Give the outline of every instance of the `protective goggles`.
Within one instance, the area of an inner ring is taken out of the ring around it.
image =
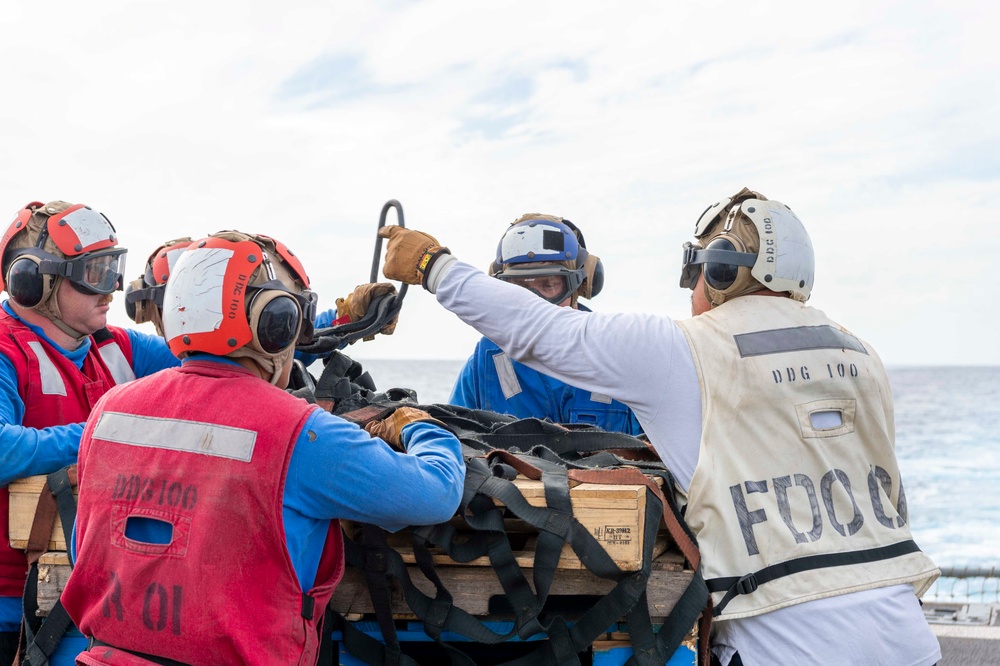
[[[578,290],[586,276],[586,271],[582,269],[571,270],[563,266],[543,266],[534,268],[511,267],[497,274],[497,278],[528,289],[549,302],[556,304],[560,304]]]
[[[740,266],[753,267],[757,259],[757,254],[737,251],[731,242],[723,238],[717,238],[710,242],[707,248],[686,241],[683,247],[682,270],[680,284],[682,288],[694,289],[704,264],[706,282],[714,289],[724,290],[735,282]]]
[[[95,252],[89,252],[70,258],[61,258],[51,254],[33,249],[23,253],[39,257],[39,273],[64,277],[78,291],[87,294],[109,294],[123,288],[123,278],[127,249],[117,247]]]
[[[314,335],[314,324],[317,312],[318,294],[311,290],[305,289],[300,293],[294,293],[278,280],[274,279],[248,288],[248,310],[252,308],[253,299],[261,292],[274,290],[282,292],[297,302],[301,317],[301,325],[296,344],[307,344],[313,341]]]
[[[165,284],[136,288],[132,285],[143,282],[141,279],[130,284],[125,290],[125,295],[126,303],[135,303],[141,301],[148,301],[162,310],[165,290]]]

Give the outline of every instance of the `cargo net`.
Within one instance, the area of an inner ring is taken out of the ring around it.
[[[324,370],[314,389],[316,402],[333,413],[360,424],[385,417],[400,405],[418,406],[440,421],[460,439],[467,468],[463,497],[456,518],[447,523],[408,529],[410,545],[401,547],[398,537],[369,524],[345,532],[345,552],[348,565],[362,571],[384,642],[377,641],[331,610],[332,625],[342,632],[344,646],[353,656],[373,664],[413,664],[417,661],[402,650],[396,630],[392,596],[401,594],[406,604],[405,615],[414,616],[455,665],[477,663],[449,637],[458,636],[477,645],[496,645],[519,639],[534,647],[506,664],[578,664],[594,642],[624,617],[634,653],[628,664],[664,665],[701,617],[699,661],[706,663],[710,612],[708,592],[700,573],[698,548],[673,499],[673,478],[643,440],[589,426],[562,425],[449,405],[420,405],[414,392],[403,388],[378,392],[371,378],[358,363],[337,351],[326,359]],[[643,496],[645,511],[638,517],[642,548],[635,566],[620,567],[574,513],[570,487],[580,483],[634,486]],[[448,590],[438,565],[442,552],[455,563],[488,562],[503,593],[504,607],[489,615],[513,621],[497,623],[463,609],[454,598],[469,591]],[[676,601],[669,610],[659,603],[651,615],[648,591],[661,524],[683,557],[688,574]],[[571,610],[546,604],[566,545],[586,570],[610,589],[603,594],[575,597]],[[513,542],[524,536],[507,531],[512,522],[529,525],[537,534],[532,560],[518,559]],[[541,483],[545,504],[527,499],[516,481],[527,479]],[[417,571],[433,586],[433,594],[424,593],[410,576]]]

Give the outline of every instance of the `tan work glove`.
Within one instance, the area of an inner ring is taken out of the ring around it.
[[[388,240],[385,265],[382,270],[385,277],[392,280],[398,280],[409,284],[426,286],[425,278],[436,260],[443,254],[450,254],[450,249],[440,246],[435,238],[425,233],[396,226],[385,226],[378,230],[378,235]]]
[[[409,407],[399,407],[390,415],[386,418],[368,423],[364,426],[366,431],[373,436],[381,438],[395,450],[405,452],[401,438],[401,431],[407,425],[417,422],[430,422],[442,426],[444,425],[428,413],[420,409]]]
[[[345,298],[338,298],[336,302],[337,316],[338,320],[347,315],[352,322],[360,321],[366,314],[372,300],[385,295],[396,293],[395,285],[387,283],[369,283],[360,285],[349,295]],[[379,332],[385,335],[390,335],[394,332],[398,319],[398,315],[382,328]]]

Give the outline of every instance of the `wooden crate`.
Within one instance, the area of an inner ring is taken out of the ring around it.
[[[571,481],[570,496],[575,517],[623,571],[638,571],[642,565],[644,526],[646,511],[646,485],[589,484]],[[516,561],[521,568],[533,568],[537,529],[512,515],[503,521]],[[520,476],[513,481],[529,504],[538,507],[546,506],[543,483]],[[388,544],[398,551],[406,563],[416,563],[407,529],[388,536]],[[435,565],[490,567],[491,563],[486,556],[464,563],[456,562],[441,550],[432,550]],[[569,544],[563,546],[558,567],[559,569],[587,570]],[[662,524],[653,545],[653,558],[667,551],[672,542]],[[462,517],[456,517],[452,522],[460,532],[471,529]],[[357,534],[358,526],[347,521],[341,522],[350,537]],[[662,486],[662,479],[656,478],[656,482]]]
[[[39,475],[13,481],[8,487],[10,500],[9,505],[9,534],[11,547],[23,550],[27,548],[30,533],[39,497],[47,479],[46,475]],[[66,551],[67,547],[60,518],[57,513],[48,548],[52,551]],[[74,496],[78,496],[78,489],[74,488]]]
[[[59,598],[72,570],[67,552],[46,552],[40,556],[38,563],[38,583],[37,590],[38,616],[46,616]]]

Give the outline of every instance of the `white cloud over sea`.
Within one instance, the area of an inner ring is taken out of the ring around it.
[[[994,284],[1000,252],[1000,96],[997,92],[999,5],[985,2],[694,3],[498,2],[217,2],[109,0],[95,3],[11,2],[1,5],[0,214],[35,199],[86,202],[110,216],[130,250],[128,275],[138,274],[147,254],[164,239],[232,228],[274,235],[301,255],[325,306],[368,278],[379,210],[390,197],[402,201],[408,226],[429,231],[466,261],[486,267],[506,224],[527,211],[562,215],[578,223],[607,270],[606,291],[593,301],[594,309],[688,316],[688,293],[677,288],[680,249],[704,207],[746,185],[791,206],[808,225],[818,257],[813,303],[874,344],[887,364],[1000,364],[1000,310]],[[396,335],[348,349],[357,358],[464,358],[478,337],[419,289],[410,290]],[[128,324],[118,297],[112,322]]]

